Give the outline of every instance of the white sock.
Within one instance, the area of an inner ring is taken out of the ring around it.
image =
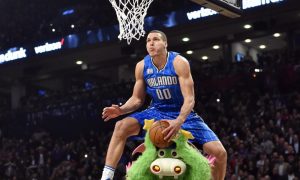
[[[114,176],[115,169],[109,166],[105,165],[105,167],[103,169],[101,180],[113,180],[113,176]]]

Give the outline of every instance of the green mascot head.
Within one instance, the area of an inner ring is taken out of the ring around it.
[[[175,145],[164,149],[158,149],[154,146],[150,140],[148,130],[145,137],[145,150],[139,158],[134,162],[130,168],[127,173],[127,180],[154,180],[158,179],[169,180],[173,179],[184,180],[207,180],[211,179],[211,172],[209,163],[207,159],[195,148],[188,144],[188,139],[192,139],[193,137],[190,132],[180,130],[177,137],[174,139]],[[144,129],[147,130],[150,128],[154,121],[155,120],[145,120],[145,124]]]

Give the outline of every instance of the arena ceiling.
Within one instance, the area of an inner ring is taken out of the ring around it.
[[[267,48],[260,51],[271,51],[288,47],[288,38],[287,33],[300,30],[300,7],[297,1],[288,1],[280,7],[263,7],[250,10],[243,14],[241,18],[233,19],[221,16],[217,16],[209,17],[202,21],[163,30],[168,34],[169,49],[182,53],[189,59],[195,62],[203,62],[201,57],[206,54],[210,60],[216,60],[223,55],[222,47],[228,43],[239,42],[256,49],[261,44],[266,44]],[[55,55],[30,59],[26,61],[19,61],[0,65],[0,93],[9,93],[12,85],[15,81],[19,81],[33,83],[53,78],[58,78],[72,76],[77,73],[80,76],[85,76],[97,78],[104,73],[109,73],[111,69],[122,64],[128,64],[132,67],[145,54],[145,39],[141,39],[140,41],[134,42],[129,46],[124,42],[110,42],[99,45],[85,47],[81,49],[66,51],[62,54],[53,54]],[[83,71],[81,67],[75,64],[76,60],[81,60],[88,65],[88,69]],[[252,29],[244,29],[243,27],[246,23],[252,25]],[[278,32],[283,35],[278,38],[274,38],[272,34]],[[190,42],[182,42],[182,37],[190,37]],[[243,41],[248,38],[252,38],[252,42],[247,44]],[[216,44],[220,45],[220,49],[216,50],[211,48]],[[193,50],[194,53],[190,55],[184,53],[189,50]]]

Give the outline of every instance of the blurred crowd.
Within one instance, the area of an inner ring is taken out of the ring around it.
[[[300,126],[300,80],[299,61],[280,61],[280,57],[266,54],[260,57],[259,64],[245,61],[237,63],[229,63],[225,65],[221,62],[215,63],[206,62],[193,71],[196,95],[196,104],[195,109],[218,135],[228,152],[227,179],[255,179],[266,180],[270,179],[295,180],[300,178],[299,138]],[[22,109],[16,110],[7,110],[0,114],[0,179],[19,179],[38,180],[42,179],[71,180],[99,179],[103,167],[106,150],[116,120],[104,124],[101,118],[101,109],[112,104],[122,104],[130,97],[133,85],[133,81],[115,83],[91,82],[70,87],[69,91],[55,91],[27,96],[22,99]],[[125,166],[130,160],[130,153],[141,141],[130,139],[127,144],[116,173],[116,179],[122,179],[125,173]],[[254,72],[255,67],[263,70],[260,72]]]

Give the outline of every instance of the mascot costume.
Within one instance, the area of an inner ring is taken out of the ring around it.
[[[188,139],[192,139],[194,138],[190,132],[181,129],[178,134],[178,136],[172,140],[176,143],[167,148],[159,149],[153,145],[149,137],[149,130],[151,126],[154,122],[154,120],[145,120],[145,124],[144,128],[147,132],[145,138],[144,147],[142,148],[143,153],[139,157],[128,169],[126,177],[126,180],[160,180],[158,179],[167,180],[175,179],[182,180],[207,180],[211,179],[211,168],[208,161],[198,150],[188,143]]]

